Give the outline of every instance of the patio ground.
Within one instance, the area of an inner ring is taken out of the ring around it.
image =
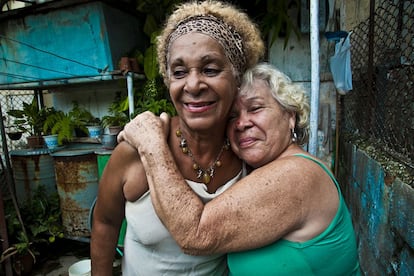
[[[68,270],[71,265],[81,260],[90,258],[89,243],[67,239],[63,239],[58,241],[50,248],[49,252],[43,253],[41,255],[37,261],[33,273],[30,275],[37,276],[69,276]],[[117,259],[115,263],[114,275],[121,275],[120,268],[120,260]]]

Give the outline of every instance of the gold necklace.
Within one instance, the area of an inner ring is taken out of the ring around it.
[[[202,179],[203,183],[207,185],[208,184],[209,184],[215,173],[215,169],[222,166],[222,162],[220,160],[223,150],[228,150],[230,146],[229,142],[230,141],[226,138],[222,147],[220,151],[210,167],[206,169],[203,169],[196,161],[189,147],[188,148],[187,140],[184,138],[180,129],[179,129],[177,130],[176,131],[176,136],[181,139],[180,140],[180,144],[179,145],[182,150],[182,152],[190,157],[193,163],[192,167],[196,174],[197,179]]]

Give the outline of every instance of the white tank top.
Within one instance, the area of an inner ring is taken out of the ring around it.
[[[124,254],[122,264],[123,276],[129,276],[146,275],[144,276],[161,275],[227,275],[227,263],[225,254],[220,254],[205,256],[192,256],[183,253],[178,245],[157,216],[153,207],[150,195],[148,190],[141,198],[134,202],[126,202],[126,207],[125,214],[127,222],[127,229],[124,244]],[[218,188],[216,192],[211,194],[207,190],[206,184],[186,180],[188,184],[201,199],[203,202],[207,202],[219,195],[240,179],[246,172],[244,164],[241,172],[235,177],[222,186]]]

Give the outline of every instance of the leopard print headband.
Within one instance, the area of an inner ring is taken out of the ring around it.
[[[241,36],[234,28],[218,18],[211,15],[196,15],[188,18],[178,23],[177,27],[170,35],[168,41],[168,48],[165,50],[169,49],[174,40],[183,35],[193,32],[198,32],[209,36],[218,41],[219,44],[223,47],[225,54],[238,72],[244,72],[246,61],[243,49],[243,45]]]

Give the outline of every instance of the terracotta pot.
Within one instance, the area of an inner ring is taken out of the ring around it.
[[[33,271],[34,263],[35,262],[32,256],[28,253],[26,254],[20,255],[16,255],[13,261],[13,267],[15,271],[16,275],[31,275],[32,271]]]
[[[27,140],[28,148],[43,148],[44,144],[44,140],[42,136],[30,136],[26,138],[28,139]]]
[[[119,133],[123,128],[123,126],[110,126],[108,127],[109,133],[109,134],[116,135],[120,134]]]

